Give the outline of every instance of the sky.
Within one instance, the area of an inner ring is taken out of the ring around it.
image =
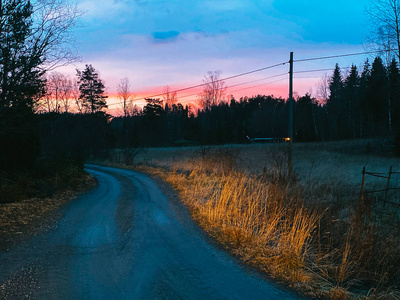
[[[92,64],[106,84],[110,108],[116,108],[114,96],[119,82],[124,76],[129,79],[132,91],[138,99],[161,93],[167,85],[173,90],[202,83],[207,72],[220,70],[222,79],[228,77],[289,61],[290,52],[294,51],[294,60],[359,52],[365,52],[365,38],[368,33],[368,26],[365,8],[369,0],[338,0],[334,1],[312,0],[193,0],[180,1],[140,0],[78,0],[79,8],[85,12],[80,21],[80,26],[74,29],[80,61],[63,69],[65,73],[75,74],[75,68],[83,69],[86,64]],[[289,64],[224,81],[228,87],[227,94],[231,94],[236,98],[261,94],[288,97],[288,76]],[[294,73],[294,93],[300,95],[310,92],[316,97],[316,84],[324,74],[331,74],[336,62],[343,68],[355,64],[360,67],[368,55],[294,63],[294,72],[327,69],[319,72]],[[188,90],[177,94],[181,103],[189,103],[194,100],[199,90]]]

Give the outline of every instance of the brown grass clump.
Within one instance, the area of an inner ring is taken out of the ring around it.
[[[198,169],[188,175],[180,174],[175,172],[168,174],[165,180],[179,190],[182,199],[190,208],[196,220],[213,236],[247,262],[266,270],[280,278],[296,282],[305,280],[309,277],[303,272],[311,235],[321,215],[308,209],[296,199],[287,198],[276,185],[264,181],[254,176],[247,176],[242,173],[232,171],[228,173],[214,173],[208,174]]]
[[[349,293],[344,289],[340,287],[335,287],[331,289],[329,293],[329,298],[332,300],[344,300],[349,299]]]

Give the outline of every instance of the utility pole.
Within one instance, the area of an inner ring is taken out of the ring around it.
[[[293,101],[294,103],[293,96],[293,52],[290,52],[290,58],[289,62],[290,66],[289,75],[289,126],[288,130],[289,134],[288,158],[288,173],[289,179],[292,177],[293,173],[293,168],[292,151],[293,129]]]

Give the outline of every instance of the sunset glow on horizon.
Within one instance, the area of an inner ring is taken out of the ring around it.
[[[138,99],[162,94],[167,85],[171,91],[201,84],[208,71],[221,71],[221,79],[287,62],[287,64],[225,81],[227,88],[226,95],[239,99],[245,96],[251,97],[260,94],[288,98],[289,53],[293,51],[295,60],[352,53],[365,52],[364,39],[368,25],[365,18],[365,8],[369,0],[325,2],[315,0],[299,1],[270,0],[266,1],[245,0],[195,1],[186,2],[119,0],[104,0],[100,5],[95,0],[78,0],[80,9],[85,12],[81,20],[82,26],[75,30],[77,46],[82,61],[60,69],[74,77],[77,69],[83,69],[85,64],[92,64],[104,81],[109,95],[108,103],[111,108],[118,106],[116,97],[118,82],[125,77],[129,79],[131,92]],[[343,68],[343,74],[353,63],[360,68],[368,55],[294,63],[294,93],[301,96],[308,92],[317,98],[316,87],[322,76],[332,74],[336,62]],[[178,99],[183,105],[195,102],[200,89],[177,92]],[[339,23],[336,15],[341,15]]]
[[[227,85],[225,101],[229,101],[232,97],[236,100],[240,100],[240,98],[257,96],[258,95],[267,95],[279,98],[286,99],[288,98],[288,78],[279,79],[279,82],[269,83],[259,83],[255,85],[253,84],[235,86],[231,88]],[[146,89],[133,93],[130,98],[134,104],[138,105],[141,109],[146,103],[145,99],[150,98],[163,99],[164,93],[163,88],[155,87],[156,88],[146,90]],[[178,102],[184,106],[188,105],[197,108],[197,100],[201,92],[201,88],[196,88],[176,93]],[[117,93],[108,93],[107,103],[112,114],[121,109],[122,105]],[[185,87],[170,87],[171,92],[172,91],[181,89]],[[197,85],[195,83],[190,86]],[[295,90],[295,95],[298,94]]]

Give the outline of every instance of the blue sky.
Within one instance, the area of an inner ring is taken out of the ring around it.
[[[368,0],[305,1],[285,0],[222,0],[206,1],[194,0],[180,1],[136,0],[79,0],[79,7],[86,12],[81,20],[82,26],[75,30],[77,45],[82,61],[75,66],[82,68],[87,62],[99,70],[110,94],[114,93],[119,80],[127,75],[131,83],[132,91],[140,95],[162,90],[168,84],[172,89],[200,83],[207,71],[220,70],[225,77],[275,64],[288,60],[290,51],[294,52],[295,59],[331,55],[364,51],[363,44],[368,30],[365,10]],[[333,60],[319,61],[295,65],[295,70],[308,70],[326,68],[333,68],[336,62],[343,66],[348,66],[352,63],[360,65],[367,57],[353,57]],[[280,82],[243,91],[234,96],[250,93],[274,94],[285,97],[287,82],[284,77]],[[309,73],[309,78],[297,78],[294,88],[300,95],[315,87],[315,83],[323,72]],[[287,72],[287,66],[257,73],[226,83],[230,85],[277,75]],[[73,73],[74,66],[68,68]]]

